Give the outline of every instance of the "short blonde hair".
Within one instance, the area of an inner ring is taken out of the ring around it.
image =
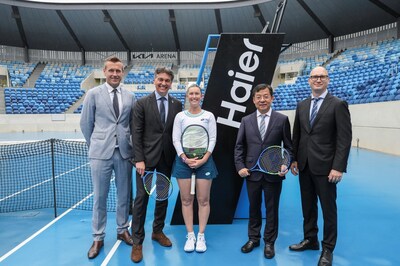
[[[115,56],[110,57],[106,58],[104,64],[104,68],[106,68],[106,64],[109,62],[115,63],[119,63],[123,64],[121,60],[117,57]],[[123,68],[124,70],[124,65]]]

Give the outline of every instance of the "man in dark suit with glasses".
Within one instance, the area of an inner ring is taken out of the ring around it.
[[[343,174],[346,170],[352,139],[352,129],[350,115],[347,103],[330,94],[327,89],[330,80],[326,69],[322,67],[317,67],[312,70],[308,81],[311,88],[311,96],[297,104],[293,132],[293,146],[294,160],[291,166],[292,173],[299,176],[302,203],[304,239],[300,243],[292,245],[288,248],[293,251],[319,250],[317,218],[318,220],[318,199],[319,199],[323,214],[324,224],[322,246],[322,252],[318,264],[320,266],[332,265],[333,257],[333,251],[335,247],[337,238],[337,207],[336,203],[337,191],[337,183],[341,181]]]

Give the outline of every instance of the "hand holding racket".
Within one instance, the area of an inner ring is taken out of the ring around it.
[[[209,136],[207,130],[203,126],[199,125],[191,125],[186,127],[182,134],[181,138],[181,142],[183,151],[188,159],[193,159],[197,160],[202,159],[207,152],[209,143]],[[191,180],[191,189],[190,194],[193,195],[195,194],[195,177],[196,179],[194,168],[193,170]],[[191,166],[190,164],[187,165]]]
[[[151,197],[158,201],[162,201],[167,199],[171,196],[173,189],[172,183],[168,177],[161,173],[156,171],[146,171],[144,176],[142,177],[144,188],[147,194]]]
[[[263,150],[259,156],[257,163],[248,171],[258,171],[269,174],[282,176],[287,173],[290,165],[290,155],[287,150],[283,148],[283,142],[281,146],[275,145],[277,146],[271,146]]]

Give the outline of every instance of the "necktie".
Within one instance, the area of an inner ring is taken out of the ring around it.
[[[119,115],[119,105],[117,93],[117,89],[114,89],[112,92],[114,93],[113,102],[113,106],[115,114],[118,119]]]
[[[165,107],[164,102],[166,99],[165,97],[161,97],[160,100],[161,101],[160,104],[160,118],[163,125],[165,124]]]
[[[321,98],[314,98],[313,101],[313,105],[310,118],[310,126],[311,128],[314,122],[315,118],[316,117],[318,108],[317,109],[318,104],[317,104],[320,99],[323,99]]]
[[[262,140],[264,140],[265,132],[266,131],[265,124],[265,119],[266,115],[265,114],[261,114],[260,116],[261,118],[260,125],[259,129]]]

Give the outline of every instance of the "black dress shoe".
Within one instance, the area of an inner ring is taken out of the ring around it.
[[[318,264],[318,266],[332,266],[333,258],[333,256],[332,252],[326,249],[323,249],[323,250],[320,257]]]
[[[290,246],[289,247],[290,250],[295,251],[313,250],[319,250],[319,242],[317,241],[312,241],[308,239],[304,239],[304,240],[297,244],[294,244]]]
[[[117,234],[117,239],[122,241],[126,243],[126,244],[131,246],[133,245],[133,241],[131,236],[128,231],[125,231],[121,234]]]
[[[270,243],[268,243],[265,245],[264,252],[264,256],[268,259],[270,259],[274,257],[275,255],[274,244]]]
[[[99,253],[104,244],[104,242],[102,241],[94,241],[91,247],[88,252],[88,258],[91,259],[92,259],[98,256]]]
[[[249,240],[249,242],[248,240],[244,246],[242,246],[241,251],[244,253],[248,253],[252,251],[254,247],[257,247],[261,244],[258,242],[254,242],[251,240]]]

